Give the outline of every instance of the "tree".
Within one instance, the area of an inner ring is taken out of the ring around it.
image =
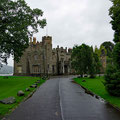
[[[97,48],[97,46],[95,46],[95,54],[97,54],[100,60],[101,55],[104,55],[102,54],[106,55],[107,53],[107,52],[104,46],[101,45],[100,48]]]
[[[72,58],[71,56],[72,60],[72,66],[77,72],[78,73],[82,76],[85,74],[90,74],[90,77],[94,77],[95,71],[94,66],[93,62],[94,64],[93,60],[94,60],[93,56],[93,52],[92,48],[85,44],[81,44],[83,45],[73,47],[72,54]]]
[[[101,46],[104,46],[105,50],[106,48],[107,56],[111,58],[112,57],[113,47],[114,49],[114,44],[111,42],[109,41],[107,41],[103,43],[102,42]]]
[[[105,77],[105,86],[107,90],[111,95],[116,96],[120,96],[120,71],[115,68],[117,67],[111,64],[108,64],[107,67]]]
[[[120,1],[118,0],[110,0],[113,4],[113,5],[109,10],[109,14],[111,18],[112,19],[110,23],[112,24],[112,28],[115,32],[114,33],[114,42],[120,42]]]
[[[114,63],[110,65],[108,65],[105,76],[105,86],[108,91],[111,95],[118,96],[120,96],[120,1],[118,0],[111,0],[111,1],[113,4],[114,5],[110,8],[109,13],[110,16],[112,20],[111,19],[112,28],[115,32],[114,33],[114,42],[116,43],[114,48],[113,51],[113,59]]]
[[[99,74],[105,71],[105,68],[103,67],[105,67],[103,63],[103,60],[102,59],[106,56],[107,52],[104,46],[101,45],[99,49],[96,47],[95,48],[95,52],[94,52],[97,56],[99,58],[96,58],[97,62],[97,70],[96,68],[97,74]],[[98,60],[97,61],[97,59],[98,59]]]
[[[17,61],[19,61],[20,58],[23,53],[23,52],[29,45],[29,39],[34,33],[38,32],[38,29],[39,25],[42,29],[46,24],[46,20],[40,18],[44,15],[43,14],[42,10],[38,9],[32,9],[28,6],[24,0],[17,0],[16,2],[11,0],[1,0],[0,3],[0,63],[5,62],[3,63],[7,63],[7,57],[8,59],[10,55],[14,56],[14,59]]]
[[[114,48],[113,53],[114,53],[113,56],[114,63],[118,70],[120,70],[120,42],[116,43],[116,44]]]
[[[94,52],[93,51],[94,63],[95,73],[98,74],[100,74],[101,70],[100,72],[101,64],[100,59],[98,55]]]

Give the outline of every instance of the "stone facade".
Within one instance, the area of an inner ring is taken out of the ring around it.
[[[52,37],[48,36],[44,36],[43,38],[42,36],[42,42],[36,42],[36,38],[33,38],[33,42],[31,37],[30,42],[30,44],[28,48],[26,49],[19,62],[14,61],[14,75],[43,75],[48,74],[53,75],[70,74],[71,74],[75,71],[71,69],[71,54],[72,50],[70,49],[67,50],[67,48],[64,49],[62,46],[60,49],[58,45],[57,48],[52,48]]]

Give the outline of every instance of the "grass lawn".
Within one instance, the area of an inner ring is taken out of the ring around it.
[[[28,94],[34,90],[34,88],[30,88],[30,90],[29,92],[25,92],[25,96],[23,98],[23,96],[21,97],[17,96],[17,92],[20,90],[26,91],[24,90],[27,88],[29,88],[29,86],[33,84],[38,80],[40,80],[40,77],[31,77],[15,76],[9,76],[8,78],[0,76],[0,100],[6,98],[7,98],[12,96],[16,98],[16,103],[7,105],[0,103],[0,117],[1,117],[7,113],[9,113],[11,109],[18,105],[27,95],[28,97]],[[42,83],[46,81],[41,79],[41,81],[38,85],[42,84]]]
[[[76,80],[74,81],[86,88],[94,93],[107,101],[115,106],[120,108],[120,97],[116,97],[109,95],[105,88],[103,84],[104,80],[104,77],[97,77],[93,79],[89,78],[77,78],[73,79]],[[86,80],[86,82],[82,82],[82,80]]]

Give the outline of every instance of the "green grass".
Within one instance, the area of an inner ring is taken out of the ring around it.
[[[117,97],[109,95],[109,94],[106,90],[103,84],[104,80],[104,77],[97,77],[93,79],[89,78],[76,78],[74,79],[76,83],[80,84],[81,85],[94,93],[107,101],[117,107],[120,108],[120,97]],[[87,80],[85,81],[87,82],[82,82],[83,79]]]
[[[1,117],[7,113],[9,113],[11,110],[12,109],[17,106],[20,102],[34,90],[34,88],[30,88],[30,90],[29,92],[25,92],[25,96],[23,98],[23,96],[21,97],[17,96],[17,92],[20,90],[26,91],[24,90],[27,88],[29,88],[29,86],[33,84],[38,80],[40,80],[40,78],[38,77],[26,77],[18,76],[20,77],[16,76],[9,76],[8,78],[0,76],[0,100],[6,98],[10,97],[12,96],[16,98],[16,103],[7,105],[0,103],[0,117]],[[38,85],[42,84],[42,83],[46,81],[41,79],[41,81]]]

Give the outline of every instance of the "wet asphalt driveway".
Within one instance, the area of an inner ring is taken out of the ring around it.
[[[73,77],[55,77],[57,78],[52,78],[45,83],[41,86],[38,89],[31,98],[30,98],[26,101],[20,104],[20,106],[11,114],[7,120],[120,120],[120,112],[115,109],[109,105],[108,105],[101,101],[87,94],[85,94],[84,90],[78,85],[71,82],[72,78]]]

